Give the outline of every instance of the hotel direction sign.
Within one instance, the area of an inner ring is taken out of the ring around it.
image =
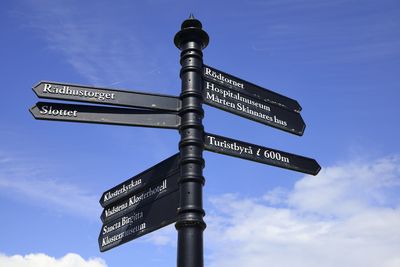
[[[170,224],[177,221],[177,211],[179,203],[179,191],[177,190],[169,194],[164,195],[160,198],[155,199],[152,203],[139,207],[120,217],[103,224],[98,240],[100,251],[103,252],[118,246]]]
[[[104,224],[108,222],[116,219],[130,212],[132,212],[147,204],[155,201],[160,198],[173,192],[178,190],[178,180],[180,176],[179,168],[175,173],[169,175],[158,181],[143,188],[139,191],[127,196],[124,198],[110,205],[105,206],[100,218]]]
[[[179,169],[179,152],[137,175],[114,187],[104,192],[101,197],[100,201],[99,201],[102,207],[110,206],[112,204],[120,200],[136,193],[144,188],[161,180],[172,173],[176,173]]]
[[[175,113],[167,113],[163,111],[140,110],[134,109],[107,107],[99,106],[81,105],[40,102],[39,102],[29,110],[36,119],[77,122],[94,123],[107,124],[148,127],[176,129],[180,126],[180,117]]]
[[[296,135],[303,135],[305,127],[305,124],[300,114],[296,112],[288,110],[279,106],[266,102],[260,100],[238,91],[227,87],[222,86],[218,83],[211,81],[205,80],[203,84],[203,98],[205,103],[209,105],[223,110],[243,117]]]
[[[179,111],[181,107],[181,100],[177,97],[165,95],[131,91],[119,90],[104,88],[80,85],[69,84],[56,82],[42,81],[32,88],[36,95],[40,98],[65,100],[70,101],[86,102],[99,104],[123,106],[130,107],[154,109],[154,110]]]
[[[236,140],[221,136],[205,133],[205,149],[214,152],[240,158],[249,160],[282,168],[313,175],[317,175],[321,168],[319,164],[313,159],[278,150],[260,146]]]
[[[276,105],[291,111],[300,112],[302,108],[297,101],[288,97],[282,95],[270,90],[261,87],[216,69],[206,65],[203,65],[203,79],[216,83],[218,87],[222,87],[226,89],[232,89],[251,96],[264,102]]]

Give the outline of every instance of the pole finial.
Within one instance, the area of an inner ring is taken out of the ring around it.
[[[191,13],[190,12],[190,17],[184,21],[183,22],[181,26],[181,31],[178,32],[175,36],[174,41],[175,45],[179,48],[181,48],[181,44],[188,41],[189,40],[195,40],[201,43],[203,49],[207,46],[209,41],[209,37],[207,33],[203,30],[202,29],[202,24],[198,19],[194,18],[193,14]]]

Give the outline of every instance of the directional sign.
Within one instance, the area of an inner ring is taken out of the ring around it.
[[[137,175],[118,185],[104,192],[99,202],[103,208],[104,207],[109,206],[119,200],[135,193],[150,185],[155,183],[169,175],[175,173],[179,170],[179,153],[174,155],[159,163]]]
[[[304,134],[305,124],[299,113],[288,110],[276,105],[270,104],[247,95],[235,90],[223,87],[216,83],[206,80],[203,84],[203,98],[205,103],[212,106],[263,124],[267,125],[286,131],[293,134],[300,135]]]
[[[119,218],[104,224],[100,233],[98,240],[100,251],[103,252],[144,235],[177,221],[177,211],[179,203],[179,191],[177,190],[160,198],[149,204],[136,209]]]
[[[308,174],[317,175],[321,168],[320,165],[313,159],[289,153],[244,142],[212,134],[206,133],[205,136],[205,149],[214,152],[236,157],[253,161],[296,171]]]
[[[180,124],[180,117],[173,113],[158,111],[142,110],[106,107],[83,105],[81,105],[39,102],[29,110],[36,119],[79,122],[109,124],[135,126],[177,129]]]
[[[180,98],[172,96],[131,91],[119,90],[96,87],[53,82],[45,81],[41,81],[31,89],[33,90],[39,98],[58,99],[72,101],[87,102],[101,104],[122,106],[172,111],[179,111],[181,106]]]
[[[282,95],[262,87],[258,86],[226,73],[206,65],[203,65],[203,76],[206,80],[214,82],[226,89],[233,89],[240,92],[254,97],[265,102],[271,103],[292,111],[301,112],[301,107],[297,101],[288,97]]]
[[[105,207],[101,215],[101,219],[103,223],[108,222],[124,215],[129,212],[133,211],[140,207],[174,191],[178,190],[178,179],[180,175],[180,170],[163,179],[151,185],[144,188],[138,192],[128,196],[113,204]]]

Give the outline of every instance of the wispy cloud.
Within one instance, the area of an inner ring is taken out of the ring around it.
[[[86,260],[79,255],[74,253],[70,253],[60,258],[56,258],[43,254],[14,255],[8,256],[0,253],[0,267],[106,267],[107,265],[103,259],[97,258],[90,259]]]
[[[32,11],[29,15],[24,17],[29,27],[36,30],[47,44],[48,48],[62,55],[69,64],[91,84],[104,86],[126,84],[135,81],[139,83],[158,73],[158,65],[154,57],[148,57],[146,51],[146,44],[142,41],[144,37],[139,30],[139,26],[113,14],[112,4],[108,13],[98,16],[96,12],[104,12],[97,6],[76,5],[71,2],[37,1],[29,1]],[[129,28],[124,26],[129,23]]]
[[[0,154],[0,191],[3,195],[11,197],[18,197],[21,201],[25,201],[48,208],[57,212],[62,211],[72,215],[81,216],[89,219],[98,218],[101,211],[98,202],[98,197],[91,193],[83,190],[79,187],[75,185],[66,183],[61,181],[39,166],[49,166],[49,164],[39,163],[27,158],[21,159],[14,157],[5,157],[4,154]]]
[[[388,2],[364,1],[362,5],[354,5],[354,1],[317,1],[313,0],[303,1],[288,0],[282,1],[261,1],[257,0],[248,2],[248,8],[244,7],[240,13],[234,14],[236,20],[240,22],[239,28],[247,29],[248,39],[252,41],[251,47],[255,52],[266,53],[270,55],[288,55],[295,63],[299,58],[303,62],[319,63],[324,62],[334,63],[341,62],[362,62],[380,59],[389,59],[394,56],[399,56],[399,29],[398,8],[394,3]],[[256,12],[253,7],[257,7]]]
[[[58,2],[47,0],[36,1],[28,0],[19,8],[23,10],[13,16],[35,34],[40,42],[45,44],[45,48],[49,53],[49,58],[54,58],[70,65],[74,71],[83,77],[83,82],[74,81],[66,74],[60,82],[80,83],[82,84],[129,90],[171,94],[170,89],[161,82],[170,79],[165,75],[160,75],[161,68],[159,63],[159,55],[164,49],[159,47],[158,42],[151,41],[149,46],[149,35],[153,36],[153,32],[148,29],[144,30],[142,25],[130,10],[133,7],[123,8],[128,3],[121,3],[117,6],[112,3],[99,3],[95,5],[83,2],[78,5],[70,1]],[[154,140],[154,147],[159,151],[169,150],[160,132],[153,133],[141,131],[141,133]],[[39,77],[38,80],[55,80],[50,77]],[[173,79],[179,79],[178,72]],[[154,87],[158,84],[163,84],[160,88]],[[153,155],[157,158],[157,151]],[[113,135],[121,135],[114,132]]]
[[[394,156],[368,162],[351,162],[323,169],[317,177],[306,176],[298,182],[292,190],[273,189],[262,197],[251,199],[242,198],[239,194],[229,194],[211,199],[213,210],[207,217],[209,226],[206,232],[209,246],[208,266],[247,266],[251,267],[272,266],[284,267],[289,266],[307,267],[322,266],[335,266],[392,267],[399,266],[400,258],[398,251],[400,251],[400,215],[399,196],[392,192],[400,189],[400,157]]]

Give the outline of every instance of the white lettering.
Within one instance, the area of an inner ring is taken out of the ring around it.
[[[131,180],[129,184],[128,185],[124,184],[123,183],[122,188],[117,189],[114,191],[108,191],[104,196],[103,201],[106,202],[114,198],[127,193],[132,190],[137,188],[138,187],[142,184],[142,179],[138,179],[134,180]]]
[[[210,68],[206,67],[205,70],[205,75],[213,78],[223,83],[224,84],[228,84],[239,88],[244,89],[244,84],[228,78],[222,75],[222,74],[212,70]]]
[[[45,83],[43,87],[43,93],[56,94],[61,95],[74,96],[82,98],[82,97],[89,98],[93,98],[97,99],[101,101],[108,99],[115,100],[115,93],[109,93],[98,91],[102,89],[98,89],[92,88],[85,89],[78,87],[72,87],[72,90],[69,86]]]
[[[42,106],[39,111],[39,113],[45,115],[62,116],[73,117],[77,117],[77,112],[76,110],[72,110],[56,109],[51,106]]]

